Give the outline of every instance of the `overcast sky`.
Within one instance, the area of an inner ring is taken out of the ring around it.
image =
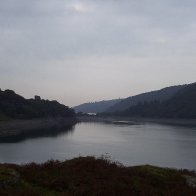
[[[190,0],[78,0],[0,0],[0,89],[12,89],[27,98],[33,97],[36,93],[46,99],[55,99],[67,105],[72,106],[85,102],[91,101],[125,97],[147,91],[158,89],[167,86],[178,84],[191,83],[196,81],[196,0]]]

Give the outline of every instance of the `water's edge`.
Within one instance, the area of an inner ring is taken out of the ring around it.
[[[123,124],[124,121],[124,124],[139,123],[146,123],[146,122],[170,125],[188,126],[196,126],[196,119],[174,119],[156,118],[147,118],[135,117],[137,118],[129,117],[120,117],[116,116],[108,117],[99,117],[95,116],[91,115],[93,116],[81,116],[77,117],[79,122],[101,122],[112,123],[117,124],[119,120],[119,123]]]
[[[24,134],[28,135],[28,133],[31,133],[31,135],[33,131],[35,133],[38,131],[42,129],[49,129],[53,128],[60,129],[66,127],[75,125],[77,122],[76,118],[69,118],[57,117],[55,118],[44,118],[25,120],[13,120],[0,122],[0,139],[5,138],[22,135]]]

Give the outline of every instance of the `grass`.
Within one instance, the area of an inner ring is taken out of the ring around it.
[[[195,176],[195,173],[187,170],[178,170],[162,168],[148,165],[132,167],[125,167],[119,164],[104,158],[86,157],[79,157],[74,159],[63,162],[55,161],[52,160],[42,164],[32,163],[25,165],[0,164],[0,195],[67,195],[104,196],[108,196],[112,195],[116,196],[131,195],[168,195],[196,195],[196,188],[188,186],[184,175]]]

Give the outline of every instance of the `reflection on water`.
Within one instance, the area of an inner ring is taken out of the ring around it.
[[[45,137],[57,137],[63,134],[69,134],[74,131],[74,129],[75,125],[70,126],[60,127],[55,127],[44,129],[40,129],[32,130],[25,132],[24,132],[18,135],[5,137],[1,137],[0,139],[0,143],[15,143],[23,141],[23,140],[36,138]]]
[[[131,125],[127,124],[115,124],[103,123],[99,123],[79,123],[74,126],[67,129],[57,130],[59,129],[43,130],[39,131],[34,135],[33,133],[31,137],[26,135],[21,138],[13,138],[12,143],[0,143],[0,162],[20,163],[31,162],[43,162],[49,159],[54,159],[63,160],[72,158],[80,155],[83,156],[91,155],[100,156],[108,153],[112,159],[120,162],[126,165],[135,165],[148,164],[169,167],[196,169],[196,127],[186,127],[163,125],[150,123],[142,124],[135,124]]]

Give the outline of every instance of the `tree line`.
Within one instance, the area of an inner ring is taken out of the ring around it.
[[[74,110],[66,106],[55,101],[44,100],[40,98],[41,99],[37,99],[38,95],[35,99],[26,99],[12,91],[13,90],[6,90],[4,91],[0,90],[0,119],[5,119],[9,118],[14,119],[29,119],[34,118],[51,117],[55,117],[59,116],[66,117],[75,117],[75,114]]]

